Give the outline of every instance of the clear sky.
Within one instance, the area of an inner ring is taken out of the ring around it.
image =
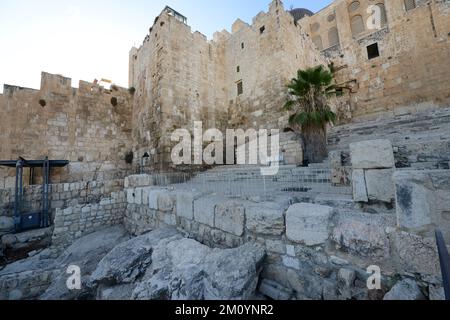
[[[270,0],[132,0],[125,1],[114,0],[0,0],[0,93],[4,83],[39,89],[40,85],[40,75],[41,71],[59,74],[72,78],[72,86],[77,87],[79,80],[93,81],[94,79],[106,78],[121,86],[128,87],[128,53],[132,46],[139,46],[142,42],[157,15],[167,4],[186,16],[193,31],[197,30],[212,38],[212,34],[216,31],[224,29],[230,30],[232,23],[238,18],[248,22],[261,11],[267,11]],[[285,8],[304,7],[316,12],[332,2],[332,0],[284,0]]]

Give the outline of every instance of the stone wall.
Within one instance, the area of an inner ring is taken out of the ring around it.
[[[110,198],[103,198],[99,203],[95,204],[79,205],[68,207],[64,209],[56,209],[54,221],[54,230],[52,238],[52,248],[60,252],[72,244],[78,239],[84,236],[95,232],[101,229],[112,226],[122,224],[126,207],[124,191],[112,192]]]
[[[77,205],[83,205],[100,202],[105,197],[110,197],[111,193],[123,190],[124,179],[119,180],[96,182],[85,182],[58,184],[49,185],[50,199],[50,207],[53,211]],[[39,210],[42,206],[42,186],[34,185],[24,187],[24,199],[25,207],[31,210]],[[0,216],[7,216],[12,217],[14,213],[14,200],[15,194],[14,189],[0,189]]]
[[[143,44],[139,49],[133,48],[130,53],[130,85],[136,88],[133,112],[133,138],[136,163],[140,161],[146,152],[151,156],[146,166],[163,170],[170,170],[171,158],[171,146],[176,145],[171,140],[172,133],[177,129],[187,129],[193,133],[194,121],[202,121],[205,129],[214,128],[222,130],[226,127],[227,117],[227,98],[225,92],[225,83],[223,66],[218,62],[223,60],[223,45],[210,41],[199,32],[192,32],[190,27],[164,11],[156,20]]]
[[[251,200],[232,199],[215,195],[165,188],[148,187],[130,184],[127,190],[127,208],[123,224],[132,233],[138,235],[165,225],[175,226],[187,236],[212,247],[233,248],[247,242],[254,241],[264,246],[268,254],[263,272],[260,290],[275,299],[297,298],[302,299],[378,299],[391,289],[398,279],[412,280],[417,283],[424,296],[430,296],[430,292],[442,287],[436,244],[434,238],[406,232],[397,228],[396,217],[391,214],[372,214],[300,202],[294,198],[284,197],[269,203]],[[373,265],[380,266],[383,275],[381,291],[368,291],[366,283],[369,276],[367,268]]]
[[[30,160],[43,159],[47,156],[52,160],[70,160],[69,167],[61,169],[52,169],[51,181],[58,183],[99,180],[110,180],[123,177],[131,172],[131,166],[125,162],[125,154],[132,149],[131,142],[131,112],[132,96],[128,90],[114,86],[110,91],[93,84],[81,81],[78,89],[71,88],[71,79],[42,72],[41,90],[35,90],[5,85],[3,93],[0,97],[0,125],[2,132],[0,139],[0,150],[1,160],[16,160],[20,156]],[[15,170],[1,168],[0,173],[0,188],[14,187]],[[42,180],[40,170],[36,170],[36,184]],[[29,169],[25,169],[25,180],[27,184]]]
[[[342,104],[354,117],[365,118],[386,112],[402,113],[409,109],[417,111],[429,107],[441,107],[450,105],[448,90],[450,85],[449,66],[446,62],[450,49],[449,33],[450,29],[450,3],[444,0],[430,1],[416,1],[417,8],[407,11],[403,0],[378,1],[374,3],[368,0],[337,0],[323,10],[313,16],[302,19],[299,24],[315,39],[321,38],[323,53],[333,62],[337,70],[338,82],[352,89],[346,91]],[[369,6],[383,4],[387,22],[379,29],[368,30],[367,24],[370,14],[367,10]],[[352,32],[352,19],[357,16],[361,16],[364,30],[360,33]],[[369,60],[367,46],[377,43],[380,56]],[[335,27],[338,33],[338,44],[330,43],[330,34]]]
[[[443,233],[446,241],[450,243],[450,171],[446,170],[420,171],[404,171],[395,172],[393,179],[396,187],[396,195],[398,224],[403,230],[426,236],[433,236],[436,229],[440,229]]]

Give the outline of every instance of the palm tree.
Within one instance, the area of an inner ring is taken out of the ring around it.
[[[297,78],[292,79],[288,86],[290,98],[283,108],[293,113],[290,117],[289,121],[294,130],[301,130],[304,141],[304,159],[311,163],[317,163],[321,162],[328,156],[327,149],[327,124],[336,122],[336,114],[332,111],[328,104],[328,97],[338,94],[337,88],[334,84],[334,79],[333,74],[322,66],[297,71]]]

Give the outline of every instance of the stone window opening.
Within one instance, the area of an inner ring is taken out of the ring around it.
[[[353,12],[359,9],[360,7],[360,3],[359,1],[356,1],[352,2],[349,6],[349,11],[352,12]]]
[[[244,49],[245,47],[245,45],[242,41],[241,46],[241,48]]]
[[[381,17],[381,25],[382,27],[386,25],[387,23],[387,16],[385,6],[383,3],[379,3],[375,5],[380,9]]]
[[[417,4],[416,6],[416,1],[414,0],[404,0],[405,10],[408,11],[409,11],[416,8]]]
[[[363,17],[360,15],[355,15],[351,20],[351,28],[353,36],[356,36],[360,34],[365,31]]]
[[[240,71],[240,66],[237,66],[237,73],[241,72]]]
[[[239,96],[243,94],[243,84],[242,80],[241,80],[237,82],[237,95]]]
[[[260,29],[260,34],[263,34],[265,31],[265,26],[262,26]]]
[[[329,30],[328,35],[329,47],[332,47],[339,44],[339,38],[338,29],[335,27],[333,27]]]
[[[379,50],[378,43],[374,43],[374,44],[367,46],[368,59],[370,60],[376,58],[380,56],[380,54]]]
[[[321,36],[314,36],[312,40],[314,44],[317,48],[319,50],[323,50],[323,44]]]

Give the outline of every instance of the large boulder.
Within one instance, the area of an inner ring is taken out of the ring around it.
[[[132,239],[117,246],[102,259],[93,273],[90,278],[90,286],[95,287],[96,285],[105,284],[112,285],[116,284],[133,283],[146,272],[147,269],[152,262],[152,254],[154,246],[165,239],[170,238],[182,238],[175,229],[169,228],[163,228],[150,233]]]
[[[351,158],[353,169],[378,169],[395,168],[395,162],[392,143],[388,140],[373,140],[371,141],[366,141],[358,142],[350,144]]]
[[[131,298],[139,300],[232,300],[241,300],[250,299],[255,293],[265,253],[261,248],[248,244],[239,248],[226,250],[216,249],[211,249],[193,240],[187,239],[180,239],[168,242],[163,242],[153,249],[153,262],[143,279],[136,287]]]
[[[410,279],[404,279],[396,284],[389,292],[385,295],[384,300],[395,300],[399,301],[420,300],[425,300],[425,297],[417,284],[414,280]]]
[[[101,259],[107,254],[116,246],[123,242],[128,240],[129,238],[124,228],[120,226],[115,226],[88,235],[78,240],[63,252],[55,262],[56,268],[58,275],[51,282],[45,293],[40,296],[40,300],[65,300],[76,299],[85,294],[89,295],[89,279],[91,274],[96,268]],[[81,272],[82,287],[82,291],[74,291],[67,288],[66,282],[68,278],[67,269],[71,265],[79,267]]]
[[[286,230],[287,238],[291,241],[304,244],[308,246],[314,246],[324,244],[329,236],[329,225],[330,219],[334,211],[331,207],[307,203],[293,204],[288,210],[286,216]]]
[[[250,299],[255,293],[266,252],[260,247],[250,244],[234,249],[212,249],[194,240],[184,238],[174,228],[164,228],[130,240],[119,245],[103,258],[90,278],[90,286],[94,291],[97,299],[173,300],[193,300],[212,299],[216,300],[243,299]]]

